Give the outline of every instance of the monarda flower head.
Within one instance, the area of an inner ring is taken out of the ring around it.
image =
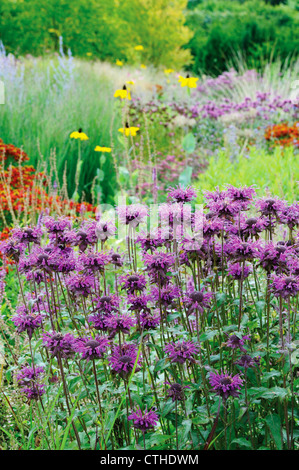
[[[148,208],[141,204],[133,204],[129,205],[121,205],[116,208],[118,215],[120,223],[131,226],[132,227],[136,227],[145,220],[148,215]]]
[[[287,225],[291,231],[292,230],[295,229],[294,228],[299,226],[299,205],[296,201],[296,203],[286,207],[280,211],[279,212],[278,214],[280,222]]]
[[[85,251],[88,246],[93,246],[97,243],[98,239],[96,232],[97,221],[90,221],[82,224],[79,230],[75,231],[70,231],[67,235],[68,239],[71,244],[79,247],[80,251]]]
[[[103,242],[107,241],[109,239],[107,238],[111,238],[115,235],[116,229],[116,228],[115,224],[111,221],[101,221],[101,220],[97,222],[96,230],[96,234],[99,240]]]
[[[78,261],[87,272],[103,272],[106,265],[110,262],[110,258],[108,253],[100,252],[89,251],[85,251],[85,252],[80,254]]]
[[[71,222],[68,218],[62,217],[56,218],[48,216],[43,219],[43,222],[48,232],[49,233],[54,235],[57,236],[61,235],[65,230],[70,230],[71,228]]]
[[[193,288],[191,288],[184,298],[184,301],[186,305],[188,315],[189,315],[193,314],[197,309],[201,314],[204,310],[204,309],[209,307],[211,303],[213,297],[213,293],[211,292],[206,291],[202,289],[198,291]]]
[[[233,335],[227,335],[228,338],[224,345],[232,349],[240,349],[241,351],[246,353],[246,351],[244,347],[243,346],[246,340],[250,340],[250,336],[249,335],[245,335],[241,337],[235,334],[231,334]]]
[[[87,273],[80,273],[82,274],[77,274],[69,275],[66,279],[66,284],[70,292],[76,296],[80,296],[81,295],[84,297],[89,297],[87,296],[91,293],[93,286],[94,288],[94,277]]]
[[[120,277],[119,279],[122,286],[121,288],[126,290],[128,294],[135,294],[136,292],[140,292],[144,290],[145,289],[147,284],[146,277],[141,274],[136,273],[132,274],[128,274]]]
[[[269,217],[277,217],[278,219],[278,214],[286,209],[286,203],[278,198],[279,197],[275,197],[271,198],[261,198],[256,200],[256,206],[261,214],[262,216]]]
[[[14,324],[17,328],[18,333],[22,333],[22,332],[26,331],[30,340],[31,340],[34,331],[42,326],[42,323],[43,319],[41,315],[35,313],[31,313],[27,311],[20,311],[19,313],[12,318],[12,320]]]
[[[157,425],[159,418],[157,414],[153,411],[149,410],[148,412],[147,407],[146,408],[143,412],[140,408],[133,412],[128,416],[128,420],[132,420],[134,428],[139,430],[144,433],[151,430]]]
[[[255,367],[260,365],[260,356],[254,358],[247,354],[244,354],[234,363],[240,366],[246,368],[244,369]]]
[[[170,397],[172,400],[172,402],[179,401],[184,401],[185,399],[184,388],[186,388],[186,386],[182,386],[182,385],[178,383],[174,383],[172,384],[168,384],[170,387],[167,392],[167,397]]]
[[[131,373],[137,360],[137,356],[138,350],[136,345],[124,343],[121,347],[117,345],[113,348],[111,356],[109,358],[109,363],[111,368],[113,372],[119,374],[125,380]],[[141,357],[139,356],[138,358],[136,371],[140,370],[141,362]]]
[[[39,399],[45,392],[45,385],[39,382],[41,378],[45,373],[44,369],[40,366],[28,367],[24,366],[21,370],[17,375],[17,381],[21,388],[20,392],[27,397],[28,401],[35,400]]]
[[[285,246],[279,245],[272,242],[268,242],[265,246],[260,246],[258,253],[259,263],[262,268],[269,273],[272,271],[279,271],[277,270],[283,271],[285,270],[286,264],[289,248]]]
[[[290,276],[282,274],[278,275],[273,274],[271,278],[272,282],[270,288],[271,292],[273,292],[276,297],[280,296],[284,298],[288,298],[297,294],[299,290],[299,276]]]
[[[74,337],[69,333],[63,334],[59,332],[53,332],[45,332],[43,336],[43,343],[52,355],[56,357],[61,356],[59,357],[67,358],[72,357],[75,351],[76,347],[76,341]]]
[[[186,203],[190,202],[197,197],[197,194],[194,188],[190,187],[183,188],[180,184],[179,186],[175,187],[176,188],[170,187],[167,191],[167,195],[168,201],[171,201],[179,203]]]
[[[97,335],[95,338],[91,337],[79,338],[75,344],[75,348],[77,352],[81,353],[81,358],[88,360],[86,361],[102,358],[108,347],[109,343],[107,337]]]
[[[40,244],[40,240],[43,233],[41,229],[38,227],[30,228],[32,227],[27,227],[23,228],[17,228],[12,230],[12,237],[20,243],[29,244],[29,243]]]
[[[106,317],[104,321],[106,327],[108,332],[109,332],[109,339],[114,339],[115,335],[121,332],[124,334],[129,334],[130,332],[130,328],[134,326],[135,326],[136,322],[134,318],[127,314],[123,313],[118,315],[114,314]]]
[[[172,342],[165,346],[164,350],[172,363],[177,363],[182,364],[186,362],[188,359],[191,363],[195,363],[195,357],[199,352],[199,345],[191,341],[187,341],[181,340],[176,343]]]
[[[253,199],[254,195],[255,197],[256,192],[253,186],[246,187],[246,186],[239,188],[229,185],[227,188],[227,194],[229,198],[230,198],[232,202],[237,202],[241,205],[241,210],[245,210],[247,209],[249,204]]]
[[[157,328],[160,323],[160,314],[156,313],[152,313],[152,312],[148,310],[149,311],[142,311],[140,315],[140,327],[144,330],[148,330]]]
[[[249,276],[252,271],[251,267],[247,265],[244,265],[240,263],[233,263],[229,265],[228,266],[228,275],[234,279],[234,280],[238,280],[245,279]]]
[[[232,237],[228,242],[224,244],[224,253],[231,259],[237,262],[241,262],[242,261],[255,259],[258,255],[258,250],[260,246],[258,243],[250,240],[246,241],[242,241],[239,237]]]
[[[154,286],[151,291],[151,294],[152,300],[166,307],[172,307],[178,303],[180,299],[180,289],[176,286],[174,286],[170,284],[166,285],[161,288]]]
[[[216,394],[220,396],[225,400],[227,400],[229,396],[238,397],[240,393],[240,389],[242,384],[243,384],[243,380],[240,378],[239,374],[233,375],[223,372],[217,372],[215,373],[210,373],[209,380],[213,390]]]

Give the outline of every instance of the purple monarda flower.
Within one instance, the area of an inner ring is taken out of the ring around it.
[[[99,240],[103,242],[107,241],[109,237],[110,238],[114,235],[116,231],[116,227],[114,223],[111,221],[100,221],[97,223],[96,230],[96,234]]]
[[[234,397],[238,397],[240,393],[240,389],[243,382],[239,375],[240,374],[235,375],[231,375],[227,373],[223,372],[210,373],[209,380],[213,390],[216,394],[220,396],[225,400],[230,396]]]
[[[11,239],[5,241],[0,244],[0,250],[4,256],[18,263],[21,255],[25,248],[25,244],[19,243],[11,238]]]
[[[20,312],[12,318],[12,320],[14,324],[17,328],[18,333],[22,333],[22,332],[26,331],[30,340],[31,340],[34,330],[35,330],[42,326],[42,317],[40,314],[30,313],[27,311],[23,311],[21,312]]]
[[[209,307],[211,303],[213,297],[213,293],[212,292],[208,292],[203,289],[196,291],[193,287],[191,291],[191,288],[189,291],[186,295],[184,300],[185,300],[188,315],[189,315],[193,314],[197,309],[201,314],[204,310],[204,309]]]
[[[27,227],[23,228],[19,228],[13,229],[12,234],[13,238],[17,240],[19,243],[30,244],[28,243],[40,244],[40,240],[43,233],[41,229],[38,227],[30,228],[32,227]]]
[[[69,358],[74,354],[76,346],[76,341],[74,337],[69,333],[63,334],[59,332],[46,332],[43,336],[43,343],[47,348],[52,355],[56,357],[59,356],[65,358]]]
[[[40,383],[39,384],[40,377],[44,375],[45,372],[43,368],[39,366],[29,367],[24,366],[21,370],[17,375],[17,379],[18,383],[21,387],[21,392],[26,396],[28,400],[36,400],[40,397],[45,393],[45,385]]]
[[[121,347],[117,345],[113,348],[111,356],[109,358],[109,363],[111,368],[113,372],[119,374],[124,380],[128,377],[132,371],[136,362],[137,356],[137,351],[138,353],[137,347],[133,344],[129,344],[125,343],[121,345]],[[140,367],[140,361],[141,359],[139,355],[137,363],[137,367]]]
[[[247,209],[248,205],[252,200],[256,193],[255,188],[254,190],[253,186],[247,187],[245,186],[241,188],[237,188],[231,185],[227,187],[227,194],[230,199],[234,202],[239,202],[241,205],[243,210]]]
[[[243,346],[246,340],[250,340],[250,336],[249,335],[245,335],[240,338],[240,337],[235,334],[233,334],[229,336],[227,334],[228,338],[227,340],[224,344],[228,347],[234,349],[239,349],[243,352],[246,352],[245,348]]]
[[[96,232],[97,221],[90,221],[81,225],[80,229],[77,231],[71,231],[67,233],[67,240],[73,245],[78,246],[80,251],[84,252],[88,246],[93,246],[97,243],[98,239]]]
[[[111,251],[110,254],[110,263],[114,265],[114,267],[122,267],[123,265],[123,261],[122,256],[118,253]]]
[[[153,300],[156,302],[160,302],[162,306],[169,307],[173,307],[174,305],[175,304],[179,302],[180,296],[180,291],[178,287],[170,284],[163,286],[160,290],[159,287],[154,286],[151,291],[151,295]]]
[[[43,222],[48,232],[49,233],[54,235],[57,236],[64,232],[67,228],[67,230],[71,229],[71,222],[68,218],[62,217],[56,218],[48,216],[43,219]]]
[[[19,385],[24,386],[29,384],[39,379],[45,372],[44,368],[40,366],[34,366],[28,367],[30,366],[25,366],[18,372],[16,377],[19,384]]]
[[[136,273],[134,274],[128,274],[124,276],[120,276],[119,280],[122,285],[122,289],[125,289],[128,293],[129,294],[134,294],[137,292],[143,291],[146,287],[147,284],[145,276],[141,274]]]
[[[185,399],[184,388],[186,388],[186,386],[182,386],[181,384],[177,383],[172,383],[174,384],[170,384],[169,383],[170,387],[167,392],[167,397],[170,397],[172,400],[172,402],[179,401],[184,401]]]
[[[148,412],[147,407],[146,408],[143,413],[140,408],[133,412],[128,416],[128,420],[133,420],[133,424],[134,428],[139,430],[143,432],[144,433],[152,429],[157,425],[159,418],[157,414],[153,411],[149,410]]]
[[[86,251],[80,255],[78,259],[78,261],[83,267],[87,272],[103,272],[106,265],[110,262],[110,258],[108,253],[90,251]]]
[[[193,363],[195,362],[194,356],[198,355],[199,349],[199,345],[191,341],[187,341],[181,340],[176,343],[172,342],[164,347],[164,350],[172,363],[176,363],[183,364],[188,360]]]
[[[288,276],[283,274],[281,275],[272,275],[271,279],[273,284],[270,287],[271,292],[273,292],[276,297],[280,297],[287,298],[291,296],[295,296],[299,290],[299,276]]]
[[[180,184],[179,186],[175,187],[176,188],[171,187],[167,189],[168,195],[167,194],[168,200],[171,200],[178,203],[185,203],[190,202],[197,197],[197,194],[194,188],[190,187],[183,188]]]
[[[133,204],[129,205],[121,205],[116,208],[118,215],[120,223],[131,226],[132,227],[136,227],[145,220],[148,215],[148,208],[141,204]]]
[[[286,208],[286,203],[277,197],[272,197],[274,198],[265,198],[257,199],[256,203],[256,207],[257,207],[262,216],[269,217],[273,216],[277,217],[279,212],[283,212]]]
[[[81,296],[85,297],[89,297],[87,296],[90,294],[95,282],[94,277],[86,273],[80,273],[82,274],[77,274],[69,275],[66,279],[66,284],[70,292],[77,296],[83,295]]]
[[[149,311],[142,311],[140,315],[140,322],[141,328],[145,330],[154,329],[159,325],[160,321],[160,315],[157,313],[152,313]]]
[[[236,362],[235,360],[235,364],[245,368],[245,369],[258,366],[259,364],[260,366],[260,356],[252,358],[250,355],[246,354],[243,354]]]
[[[80,338],[76,341],[75,348],[77,352],[81,353],[82,359],[86,359],[87,361],[97,359],[102,357],[106,351],[109,345],[107,337],[97,335],[94,339],[93,337]]]
[[[114,314],[109,316],[104,319],[104,323],[109,333],[109,339],[112,339],[117,333],[121,332],[124,334],[129,334],[130,332],[130,328],[134,326],[136,323],[135,319],[129,315],[124,313],[117,315]]]
[[[261,247],[260,248],[258,253],[259,263],[269,274],[272,271],[284,270],[286,264],[287,256],[289,251],[288,247],[281,245],[277,245],[269,241],[265,246]]]
[[[256,242],[249,240],[245,242],[238,237],[232,237],[228,242],[224,244],[224,251],[227,256],[237,262],[248,260],[252,260],[258,256],[258,249],[260,245]]]
[[[287,207],[286,207],[279,212],[279,218],[282,223],[287,225],[292,231],[294,228],[299,226],[299,205],[297,202],[293,204]]]
[[[247,265],[244,265],[240,263],[233,263],[229,265],[228,266],[228,275],[232,277],[234,280],[238,280],[245,279],[249,276],[252,271],[251,267]]]

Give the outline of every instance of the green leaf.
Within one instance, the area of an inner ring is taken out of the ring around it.
[[[180,174],[179,179],[179,183],[184,187],[186,187],[191,184],[192,171],[193,171],[192,167],[188,166],[186,166],[183,172]]]
[[[188,153],[190,153],[194,152],[196,145],[196,140],[193,134],[194,133],[189,133],[183,137],[182,146],[184,150]]]
[[[279,415],[275,414],[269,414],[265,419],[265,421],[273,438],[273,439],[278,450],[282,450],[283,449],[283,445],[282,430],[281,421]]]
[[[233,444],[237,444],[237,445],[249,448],[251,448],[251,444],[250,441],[249,441],[245,438],[236,438],[231,441],[230,445]]]

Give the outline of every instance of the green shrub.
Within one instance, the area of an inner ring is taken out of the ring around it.
[[[183,11],[187,4],[187,0],[133,0],[122,2],[118,0],[50,0],[25,0],[21,2],[16,2],[12,0],[2,0],[0,6],[0,38],[8,51],[22,55],[29,53],[33,55],[38,55],[59,50],[59,37],[62,36],[66,48],[70,48],[75,56],[84,57],[93,57],[98,59],[114,61],[120,59],[130,63],[149,63],[180,68],[190,61],[191,56],[189,51],[181,47],[189,41],[192,35],[188,28],[184,25],[185,21]],[[134,47],[140,44],[144,46],[144,51],[135,51]]]
[[[287,5],[274,6],[255,0],[249,0],[242,3],[235,1],[228,2],[221,0],[207,0],[202,2],[194,9],[188,11],[187,18],[187,25],[195,34],[186,47],[190,47],[194,60],[193,69],[195,73],[202,71],[211,74],[216,74],[228,68],[229,62],[233,62],[240,52],[249,66],[259,68],[270,59],[280,59],[285,60],[294,55],[298,54],[299,47],[299,12]]]
[[[279,196],[290,202],[299,199],[298,169],[299,171],[298,156],[294,152],[292,146],[283,150],[276,148],[272,154],[253,147],[251,150],[248,158],[243,156],[233,162],[228,157],[226,151],[220,151],[218,155],[211,158],[209,165],[205,173],[201,173],[195,185],[201,195],[203,190],[213,191],[218,185],[221,189],[226,185],[231,184],[235,186],[243,186],[256,185],[257,195],[262,196],[268,193]],[[199,202],[202,202],[202,197]]]

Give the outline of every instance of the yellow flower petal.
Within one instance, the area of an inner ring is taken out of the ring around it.
[[[115,94],[114,92],[114,97],[120,97],[122,99],[126,99],[131,100],[131,98],[130,91],[126,89],[118,89],[120,90],[116,90]]]
[[[145,48],[141,45],[137,45],[137,47],[136,45],[134,49],[137,51],[145,50],[143,49]]]
[[[106,147],[96,146],[94,150],[97,151],[101,152],[105,152],[110,153],[112,149],[110,147]]]

